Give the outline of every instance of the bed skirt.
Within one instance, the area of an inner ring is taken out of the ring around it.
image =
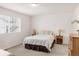
[[[38,45],[26,44],[25,43],[25,48],[28,49],[32,49],[33,50],[45,52],[49,53],[50,51],[44,46]],[[54,45],[55,41],[56,40],[54,40],[50,48],[52,49]]]

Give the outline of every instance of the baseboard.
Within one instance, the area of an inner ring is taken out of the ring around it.
[[[10,47],[3,50],[7,50],[14,47],[21,45],[22,43],[15,45],[11,47]]]

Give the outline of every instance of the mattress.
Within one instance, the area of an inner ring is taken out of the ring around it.
[[[54,36],[52,35],[36,35],[34,36],[30,36],[25,38],[23,42],[23,45],[27,44],[38,45],[45,46],[50,52],[51,50],[51,48],[50,48],[54,40]]]

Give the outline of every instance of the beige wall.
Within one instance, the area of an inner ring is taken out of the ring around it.
[[[30,33],[31,26],[30,28],[31,22],[30,24],[31,20],[31,16],[26,15],[18,13],[19,12],[12,11],[7,9],[1,8],[0,9],[0,15],[5,15],[12,16],[16,16],[21,17],[21,32],[19,33],[10,33],[6,34],[8,33],[2,34],[0,34],[0,48],[7,49],[5,48],[10,48],[11,47],[22,43],[24,38],[29,35],[30,35],[31,31]]]

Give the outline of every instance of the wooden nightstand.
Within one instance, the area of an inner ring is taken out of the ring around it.
[[[36,35],[36,31],[33,31],[32,36],[35,35]]]
[[[56,43],[58,44],[62,44],[63,42],[63,36],[56,36]]]
[[[33,33],[32,36],[37,34]]]

